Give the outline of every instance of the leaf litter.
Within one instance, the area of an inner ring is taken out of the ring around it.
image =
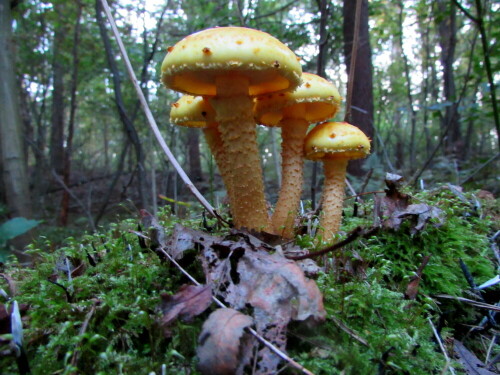
[[[375,216],[376,224],[387,229],[391,229],[398,230],[404,221],[411,220],[410,233],[415,234],[422,231],[428,223],[432,221],[434,225],[438,227],[444,224],[444,212],[439,208],[423,203],[415,204],[411,204],[411,197],[407,194],[401,192],[400,188],[404,177],[398,175],[387,173],[385,181],[387,186],[386,195],[382,197],[375,197]]]
[[[192,248],[196,251],[206,279],[206,286],[192,287],[184,286],[175,296],[163,296],[164,327],[168,327],[176,318],[192,317],[201,313],[208,307],[211,294],[225,302],[231,309],[225,312],[213,313],[205,323],[200,338],[200,345],[198,349],[199,367],[204,374],[219,373],[237,373],[239,366],[247,361],[234,361],[241,356],[233,351],[230,355],[206,354],[213,352],[226,352],[227,340],[220,339],[234,331],[234,341],[243,337],[240,331],[240,323],[245,327],[254,324],[257,332],[281,351],[286,349],[288,324],[293,321],[316,323],[324,321],[326,314],[321,293],[315,281],[306,277],[301,267],[295,262],[286,258],[283,254],[251,234],[234,230],[226,237],[214,236],[176,224],[172,235],[166,241],[165,249],[175,260],[181,260]],[[265,374],[276,373],[282,359],[267,347],[258,348],[255,374]],[[235,315],[236,322],[229,322],[232,311],[242,311],[241,315],[249,319]],[[213,373],[214,361],[219,361],[220,370]],[[215,340],[211,338],[217,330],[221,330],[219,339]],[[203,304],[196,301],[199,295],[203,295]]]

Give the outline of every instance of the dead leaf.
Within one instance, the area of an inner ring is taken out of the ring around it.
[[[486,365],[481,361],[458,340],[454,340],[454,352],[460,363],[463,365],[464,369],[468,375],[494,375],[495,373],[490,371],[486,369]]]
[[[252,325],[253,321],[251,317],[229,308],[222,308],[214,311],[204,323],[199,338],[199,345],[197,351],[197,355],[199,360],[198,369],[205,375],[235,375],[243,374],[244,367],[250,362],[252,341],[252,337],[244,332],[244,329]]]
[[[439,208],[425,204],[410,204],[411,197],[399,191],[400,182],[402,178],[399,176],[393,177],[391,174],[390,178],[386,178],[386,184],[388,188],[385,191],[387,195],[383,197],[375,196],[375,201],[376,225],[385,227],[385,228],[398,230],[403,222],[408,219],[412,220],[413,224],[409,231],[413,234],[423,230],[426,224],[432,219],[438,220],[434,225],[439,226],[444,223],[444,212]]]
[[[414,300],[418,294],[419,284],[422,277],[423,271],[427,264],[430,259],[430,255],[428,255],[423,258],[422,262],[417,271],[415,276],[411,279],[407,286],[405,293],[405,297],[410,300]]]
[[[445,220],[444,217],[444,212],[440,209],[423,203],[421,204],[413,204],[409,205],[403,210],[397,210],[392,213],[391,217],[384,222],[384,226],[397,230],[405,219],[412,218],[414,224],[409,231],[413,234],[423,230],[426,224],[432,219],[437,219],[437,223],[433,224],[437,227],[443,225]]]
[[[307,278],[297,263],[284,257],[282,253],[247,232],[233,230],[230,235],[224,238],[209,235],[203,232],[177,226],[167,244],[166,250],[174,257],[181,258],[186,249],[197,249],[206,279],[206,284],[212,286],[212,293],[236,310],[253,308],[253,315],[258,333],[283,351],[286,347],[286,332],[288,324],[293,320],[323,321],[326,315],[323,305],[322,296],[315,282]],[[260,374],[276,372],[281,359],[266,347],[259,351],[256,372]]]
[[[256,324],[257,332],[280,349],[285,351],[287,339],[286,335],[288,323],[293,320],[303,321],[309,319],[315,321],[323,321],[326,315],[323,305],[322,296],[315,282],[306,278],[300,267],[293,261],[287,259],[277,253],[271,254],[261,250],[252,251],[247,249],[239,258],[236,269],[238,280],[229,282],[225,294],[225,301],[235,308],[242,309],[249,305],[253,307],[253,314]],[[281,359],[268,348],[264,346],[258,354],[257,374],[268,374],[276,372]]]
[[[212,303],[212,295],[210,287],[201,285],[196,286],[187,284],[180,287],[179,291],[175,295],[161,294],[162,302],[161,307],[163,314],[161,322],[166,337],[170,337],[171,333],[169,327],[177,319],[187,321],[204,312]]]
[[[188,250],[194,249],[197,243],[205,243],[205,241],[210,242],[205,245],[209,247],[209,243],[216,241],[220,241],[221,239],[193,229],[187,228],[179,224],[175,224],[173,232],[166,242],[165,249],[175,260],[183,258],[183,253]]]

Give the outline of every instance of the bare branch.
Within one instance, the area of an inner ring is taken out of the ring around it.
[[[114,35],[119,47],[120,52],[126,65],[127,71],[139,98],[147,120],[154,134],[162,149],[187,187],[207,211],[214,217],[219,218],[219,216],[211,205],[197,189],[184,171],[167,145],[163,138],[143,93],[138,83],[136,76],[125,48],[108,4],[106,0],[101,0],[105,12],[112,29]]]

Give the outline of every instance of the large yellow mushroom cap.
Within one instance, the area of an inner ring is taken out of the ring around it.
[[[307,134],[304,145],[304,156],[308,159],[314,160],[331,159],[344,159],[349,160],[363,158],[367,156],[370,152],[370,142],[368,138],[360,129],[353,125],[343,122],[326,122],[316,126]]]
[[[255,111],[255,115],[258,121],[264,125],[271,126],[275,126],[279,124],[280,120],[284,117],[302,118],[311,123],[323,121],[333,117],[338,110],[342,99],[336,86],[327,80],[317,75],[310,73],[302,73],[302,83],[294,92],[268,94],[260,96],[256,98]]]
[[[257,95],[271,92],[293,90],[300,84],[301,67],[297,57],[291,50],[277,39],[264,32],[252,29],[240,27],[218,27],[204,30],[186,37],[167,50],[169,51],[162,64],[162,81],[168,88],[189,94],[211,96],[216,95],[216,78],[227,75],[247,78],[249,82],[249,95]]]
[[[172,104],[170,115],[170,121],[177,125],[192,127],[204,128],[215,122],[215,111],[207,100],[201,97],[194,97],[189,95],[185,95],[176,102]]]

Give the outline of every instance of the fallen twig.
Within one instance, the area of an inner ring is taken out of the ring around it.
[[[358,334],[348,327],[341,321],[332,315],[328,317],[328,319],[333,321],[336,325],[351,337],[363,345],[367,347],[369,346],[368,342],[363,338],[358,335]]]
[[[337,250],[352,242],[360,237],[365,238],[371,237],[373,235],[378,231],[378,227],[371,228],[370,230],[366,231],[362,227],[358,227],[348,234],[347,238],[341,241],[322,250],[316,252],[303,255],[299,256],[287,256],[286,259],[297,260],[301,260],[315,257],[323,255]]]
[[[455,375],[455,372],[453,367],[451,367],[451,363],[450,359],[442,342],[441,338],[434,325],[431,319],[429,317],[428,319],[429,325],[430,325],[434,335],[445,358],[446,359],[446,363],[441,373],[442,375],[445,374],[448,369],[449,369],[452,374]]]
[[[84,334],[87,330],[90,321],[92,317],[95,312],[98,302],[97,300],[94,300],[90,310],[86,315],[81,327],[79,333],[80,336]],[[79,346],[81,346],[81,341],[75,349],[75,350],[71,360],[71,365],[75,367],[76,367],[77,364],[79,360],[80,355],[80,351],[78,349]]]
[[[469,299],[461,297],[457,297],[449,295],[439,294],[441,295],[434,295],[435,298],[448,299],[456,300],[457,301],[466,303],[476,307],[490,310],[500,312],[500,307],[498,306],[476,301]]]

